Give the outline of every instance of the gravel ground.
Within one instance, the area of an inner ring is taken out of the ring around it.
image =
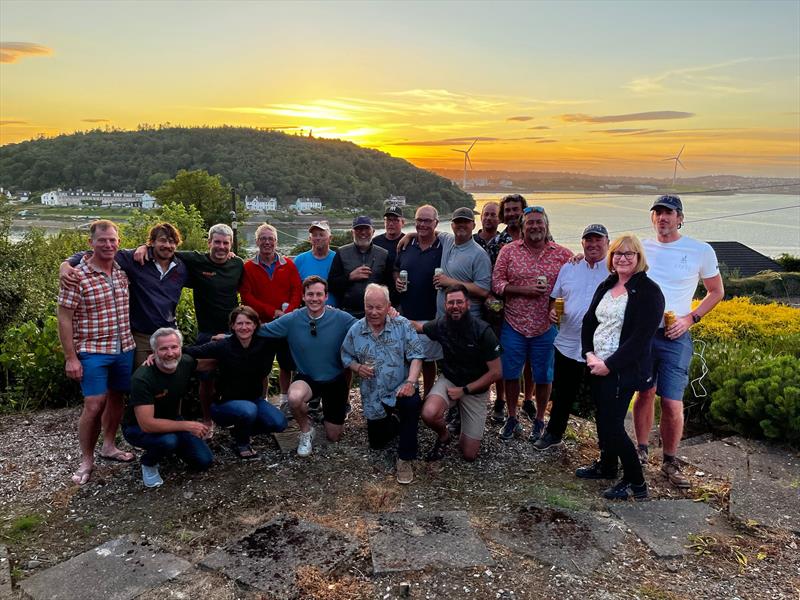
[[[416,482],[402,488],[393,481],[394,454],[368,450],[363,420],[357,410],[350,416],[342,442],[315,450],[310,460],[281,454],[273,439],[258,439],[254,447],[262,454],[257,461],[240,461],[230,452],[228,433],[220,432],[212,442],[216,464],[207,474],[189,475],[173,464],[161,469],[166,482],[162,489],[144,490],[138,466],[99,462],[91,482],[80,489],[68,480],[78,461],[76,428],[78,408],[0,416],[0,543],[8,547],[14,583],[122,534],[139,534],[194,563],[214,549],[282,512],[342,530],[361,542],[361,552],[342,574],[328,575],[304,568],[297,581],[302,597],[337,600],[399,597],[404,583],[410,584],[410,598],[442,599],[463,598],[697,599],[704,598],[800,599],[800,537],[734,522],[737,534],[729,538],[708,540],[701,554],[668,560],[658,559],[628,530],[608,562],[592,572],[566,573],[518,555],[489,538],[500,517],[534,500],[555,507],[609,513],[599,496],[603,484],[577,481],[571,473],[594,456],[594,426],[581,420],[572,421],[566,450],[536,454],[524,439],[504,443],[497,438],[494,424],[487,434],[479,460],[469,465],[453,454],[436,466],[416,462]],[[496,564],[491,567],[444,571],[432,570],[375,576],[372,572],[363,515],[369,512],[416,510],[467,510],[478,535],[485,541]],[[193,571],[141,597],[151,600],[170,598],[234,599],[264,597],[239,587],[216,573]],[[727,485],[722,481],[695,480],[691,493],[672,489],[651,465],[647,473],[652,498],[692,497],[727,512]],[[421,426],[421,451],[432,445],[433,436]]]

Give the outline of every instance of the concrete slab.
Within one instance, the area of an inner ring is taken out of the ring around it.
[[[356,554],[358,546],[354,540],[334,530],[287,515],[279,515],[272,520],[203,559],[199,566],[221,572],[232,579],[266,593],[268,597],[285,598],[295,598],[297,594],[296,569],[301,566],[317,566],[324,574],[333,571]]]
[[[730,514],[735,518],[745,521],[753,520],[759,524],[800,533],[800,480],[790,481],[773,479],[759,472],[755,472],[749,476],[742,475],[736,477],[731,487],[730,500]]]
[[[707,504],[686,499],[660,500],[637,503],[621,503],[610,506],[610,510],[616,515],[659,557],[663,558],[679,556],[687,554],[688,535],[708,532],[717,534],[730,535],[734,533],[723,517]]]
[[[492,539],[516,552],[530,557],[541,563],[553,566],[576,574],[587,574],[606,562],[613,547],[624,538],[620,529],[607,519],[602,519],[588,513],[582,513],[543,506],[532,503],[500,521],[498,528],[488,533]]]
[[[0,544],[0,600],[6,600],[12,598],[12,582],[10,574],[10,565],[6,547]]]
[[[681,446],[678,453],[679,458],[697,469],[721,478],[732,478],[735,472],[746,469],[747,463],[747,451],[736,445],[719,440],[714,442],[703,443],[687,447]]]
[[[472,528],[466,511],[429,511],[431,512],[386,513],[367,516],[367,524],[375,574],[398,571],[421,570],[431,567],[439,569],[492,565],[494,564],[485,545]]]
[[[190,563],[164,551],[143,539],[134,537],[122,537],[110,541],[21,582],[20,586],[27,595],[36,600],[131,600],[146,591],[174,578],[191,567]]]

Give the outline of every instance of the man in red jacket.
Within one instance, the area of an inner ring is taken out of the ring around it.
[[[291,259],[280,255],[276,250],[277,238],[277,230],[270,224],[261,224],[256,231],[256,240],[259,251],[257,255],[245,263],[243,279],[239,290],[242,302],[256,310],[262,323],[267,323],[299,307],[301,300],[301,282],[297,269]],[[288,390],[294,365],[289,352],[287,343],[284,339],[278,346],[277,357],[280,369],[279,380],[281,409],[288,401]]]

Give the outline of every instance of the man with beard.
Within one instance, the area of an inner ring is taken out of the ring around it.
[[[405,224],[403,216],[402,209],[398,206],[391,205],[386,210],[384,214],[384,220],[385,232],[377,236],[373,239],[373,244],[383,248],[388,251],[387,270],[389,274],[393,274],[397,253],[397,245],[403,234],[402,230]],[[391,304],[396,307],[400,305],[400,296],[398,291],[393,286],[389,286]]]
[[[504,231],[500,234],[499,242],[502,246],[512,241],[516,241],[522,236],[521,219],[524,210],[527,206],[527,201],[521,194],[509,194],[502,198],[499,207],[499,217],[506,226]]]
[[[430,461],[440,460],[444,456],[452,438],[445,421],[445,413],[452,407],[458,407],[461,414],[461,424],[459,444],[463,457],[468,461],[474,461],[478,454],[486,420],[488,389],[491,384],[502,377],[500,358],[502,351],[496,337],[487,323],[471,315],[467,287],[461,284],[455,284],[444,291],[445,316],[424,324],[414,323],[416,329],[442,345],[444,356],[441,375],[426,398],[422,412],[423,421],[437,434],[437,440],[426,458]]]
[[[334,258],[331,268],[328,282],[331,291],[336,296],[339,307],[357,318],[364,318],[364,292],[369,283],[392,285],[391,273],[388,269],[388,251],[372,243],[374,229],[370,217],[362,215],[355,218],[352,227],[353,243],[341,247]]]
[[[128,404],[123,431],[126,440],[132,445],[146,450],[141,459],[143,484],[149,488],[157,487],[163,484],[159,469],[159,463],[173,454],[182,459],[192,470],[201,471],[209,468],[214,457],[203,439],[208,434],[208,426],[200,422],[184,420],[181,414],[182,401],[190,388],[190,379],[196,365],[196,360],[182,353],[183,337],[179,330],[169,328],[160,328],[151,335],[151,347],[154,354],[153,364],[140,367],[133,376],[131,394]]]
[[[553,379],[554,341],[557,331],[549,318],[549,296],[560,269],[572,257],[572,252],[549,240],[549,221],[544,208],[540,206],[526,207],[523,212],[523,238],[508,244],[500,250],[493,274],[493,291],[505,298],[505,316],[500,339],[504,349],[503,360],[503,375],[507,400],[508,417],[500,433],[502,440],[510,440],[523,432],[516,416],[519,391],[519,378],[527,360],[530,360],[536,391],[536,413],[529,441],[536,442],[544,430],[544,418]]]
[[[309,233],[310,250],[297,255],[294,260],[301,282],[311,275],[317,275],[328,282],[330,269],[336,252],[330,249],[331,233],[330,225],[326,220],[312,222],[308,229]],[[334,295],[329,293],[327,303],[331,306],[337,306]]]

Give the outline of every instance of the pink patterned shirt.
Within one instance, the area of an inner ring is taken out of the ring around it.
[[[500,251],[493,272],[492,287],[495,294],[503,295],[507,285],[518,286],[529,286],[535,284],[539,275],[547,277],[548,288],[546,293],[540,296],[511,295],[504,297],[505,311],[505,319],[514,330],[527,337],[539,336],[546,332],[551,326],[548,315],[549,297],[561,268],[573,254],[570,250],[553,242],[547,242],[542,250],[534,251],[524,244],[524,238],[505,245]]]
[[[62,286],[59,291],[58,305],[73,310],[73,338],[76,353],[116,354],[133,349],[135,345],[129,322],[129,283],[127,277],[115,261],[113,265],[111,277],[97,268],[85,256],[77,268],[80,272],[80,279],[77,289]]]

